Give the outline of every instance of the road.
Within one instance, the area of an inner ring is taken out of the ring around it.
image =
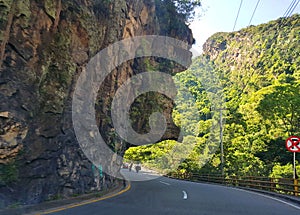
[[[233,188],[216,185],[190,182],[171,179],[163,177],[159,177],[152,174],[146,173],[125,172],[128,170],[123,170],[128,179],[134,180],[131,184],[131,189],[123,194],[112,198],[89,204],[57,212],[51,214],[60,215],[120,215],[160,215],[158,214],[167,215],[229,215],[300,215],[300,207],[296,205],[252,192]],[[149,179],[153,177],[153,180],[143,181],[143,179]]]

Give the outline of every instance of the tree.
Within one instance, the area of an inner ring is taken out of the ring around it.
[[[174,3],[176,7],[179,14],[184,14],[186,20],[190,20],[194,17],[195,13],[195,8],[201,6],[201,1],[199,0],[173,0]]]
[[[193,18],[195,14],[195,11],[196,7],[200,7],[201,5],[201,0],[157,0],[156,3],[156,4],[161,6],[163,5],[166,10],[170,13],[178,17],[177,18],[177,19],[180,18],[184,19],[186,21],[192,21]]]
[[[300,110],[299,106],[300,102],[300,82],[288,83],[283,84],[273,85],[264,88],[257,92],[259,100],[258,105],[256,109],[261,114],[263,118],[268,119],[272,122],[283,126],[286,132],[290,135],[295,135],[300,133]]]

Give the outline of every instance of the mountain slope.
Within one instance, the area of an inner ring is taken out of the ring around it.
[[[183,91],[187,88],[195,98],[191,100],[182,98],[173,112],[174,118],[181,127],[195,128],[199,125],[198,133],[194,135],[197,144],[194,150],[177,169],[180,173],[191,171],[205,173],[221,173],[220,149],[217,150],[214,156],[210,156],[205,144],[212,133],[213,121],[212,115],[220,122],[220,112],[224,113],[222,119],[224,130],[223,136],[225,165],[225,173],[231,175],[248,175],[281,176],[292,177],[292,169],[285,168],[284,165],[290,166],[292,159],[292,154],[285,149],[285,139],[290,135],[300,135],[300,112],[298,107],[300,96],[300,47],[299,43],[300,37],[300,14],[287,18],[282,18],[268,23],[249,27],[232,33],[216,33],[207,40],[203,47],[204,53],[194,60],[189,70],[175,76],[176,81],[180,83],[178,90]],[[155,155],[160,156],[166,152],[164,146],[171,147],[167,141],[159,147],[147,146],[137,149],[130,149],[126,154],[127,158],[146,160],[149,164]],[[192,102],[198,109],[199,118],[198,122],[187,121],[191,114],[188,108],[180,114],[177,110]],[[216,103],[209,95],[210,91],[224,96],[224,101],[220,100],[219,108],[213,107]],[[282,167],[282,175],[277,175]],[[209,161],[205,166],[202,160]],[[212,154],[215,151],[210,149]]]

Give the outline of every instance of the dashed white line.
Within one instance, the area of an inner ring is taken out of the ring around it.
[[[187,192],[183,190],[182,193],[183,191],[183,199],[186,200],[188,198],[187,193]]]
[[[168,186],[170,186],[170,184],[166,182],[162,181],[159,181],[159,182]]]

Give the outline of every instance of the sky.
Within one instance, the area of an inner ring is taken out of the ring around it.
[[[203,52],[202,51],[202,46],[205,41],[213,34],[217,32],[233,32],[234,25],[238,12],[240,6],[241,0],[202,0],[202,7],[198,9],[197,8],[195,20],[190,24],[190,28],[192,29],[195,40],[196,38],[196,43],[193,48],[199,53]],[[270,21],[278,18],[283,16],[293,0],[260,0],[250,25],[256,25]],[[258,0],[242,0],[242,4],[236,24],[234,31],[236,31],[248,26],[252,15]],[[300,2],[295,9],[293,14],[300,13]]]

